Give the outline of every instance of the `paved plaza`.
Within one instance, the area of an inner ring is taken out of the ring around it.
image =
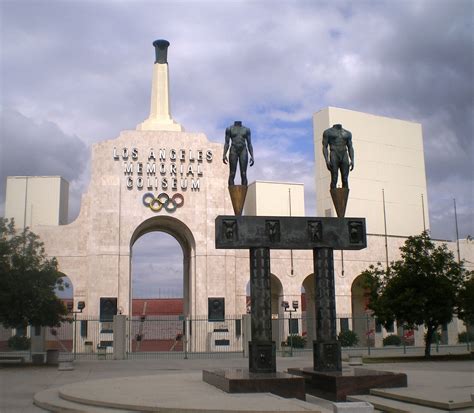
[[[263,412],[271,403],[282,406],[283,410],[290,411],[291,407],[284,408],[288,400],[262,394],[242,395],[230,395],[202,382],[200,378],[202,369],[223,368],[246,368],[249,360],[238,357],[232,358],[194,359],[153,359],[114,361],[115,360],[76,361],[72,371],[60,371],[55,367],[26,365],[22,366],[4,366],[0,368],[0,412],[5,413],[13,412],[18,413],[42,412],[43,410],[33,405],[33,398],[35,394],[44,390],[56,388],[69,384],[81,382],[80,386],[70,387],[70,391],[77,392],[83,391],[90,392],[95,386],[88,386],[87,382],[105,379],[115,379],[114,385],[100,388],[100,382],[95,383],[97,395],[104,396],[125,377],[132,377],[130,384],[141,388],[153,386],[153,377],[156,377],[157,387],[167,386],[166,392],[167,402],[175,402],[196,407],[209,399],[209,409],[216,408],[212,403],[239,403],[244,410],[244,401],[251,402],[255,409],[261,408]],[[398,372],[405,372],[408,376],[408,388],[402,391],[409,396],[421,396],[435,400],[455,401],[470,400],[470,396],[474,391],[474,361],[424,362],[366,364],[367,368]],[[332,403],[309,395],[306,403],[295,401],[292,405],[298,411],[313,410],[325,413],[332,412]],[[278,370],[283,371],[290,367],[305,367],[311,365],[311,353],[302,356],[278,358],[277,362]],[[130,395],[124,395],[132,400],[140,390],[133,391],[130,386]],[[474,408],[466,408],[462,412],[474,412]],[[226,405],[235,408],[241,407]]]

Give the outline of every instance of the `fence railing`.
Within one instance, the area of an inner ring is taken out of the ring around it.
[[[243,351],[242,338],[242,316],[235,317],[229,316],[221,320],[210,320],[206,317],[196,317],[192,318],[181,316],[149,316],[145,317],[135,317],[129,318],[129,353],[166,352],[182,353],[186,356],[193,353],[234,353]]]
[[[139,316],[129,317],[126,322],[125,345],[127,356],[133,358],[159,357],[186,358],[206,357],[211,354],[215,357],[225,357],[243,354],[250,339],[250,318],[239,315],[216,320],[209,320],[207,316],[197,317],[177,316]],[[34,339],[38,334],[43,338],[46,350],[55,349],[64,355],[82,359],[112,358],[114,343],[114,325],[112,320],[103,320],[78,314],[56,327],[17,329],[7,329],[0,325],[0,352],[26,350],[9,346],[9,342],[16,342],[21,344],[22,340],[16,340],[11,337],[31,337],[31,347],[25,351],[35,353]],[[345,352],[360,351],[370,355],[380,354],[389,350],[395,354],[406,354],[420,352],[424,345],[424,328],[412,330],[395,324],[386,328],[369,315],[354,317],[342,315],[336,318],[336,326],[338,337]],[[277,348],[277,355],[293,355],[312,351],[312,343],[316,338],[316,321],[307,314],[286,314],[274,315],[272,322],[272,336]],[[433,346],[434,352],[451,345],[455,349],[465,349],[470,352],[474,347],[471,340],[459,344],[457,330],[444,326],[434,337]]]

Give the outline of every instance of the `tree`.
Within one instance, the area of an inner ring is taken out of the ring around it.
[[[362,273],[369,291],[369,308],[374,311],[374,315],[386,326],[396,321],[412,329],[418,325],[424,325],[426,329],[425,342],[425,357],[430,357],[431,344],[435,333],[439,326],[451,321],[459,306],[459,295],[462,285],[472,274],[464,269],[463,264],[455,261],[453,253],[448,250],[445,244],[436,246],[430,238],[428,232],[424,231],[421,235],[409,237],[401,248],[401,259],[391,263],[387,269],[383,268],[379,262],[376,266],[371,266]]]
[[[474,325],[474,279],[471,274],[463,284],[459,292],[458,299],[458,317],[466,323],[466,325]]]
[[[58,326],[67,313],[67,309],[55,293],[55,289],[64,289],[63,281],[57,267],[57,262],[55,258],[48,258],[45,254],[43,244],[36,235],[27,228],[19,231],[15,230],[14,221],[0,218],[0,323],[7,327],[14,327],[31,325],[52,326]]]

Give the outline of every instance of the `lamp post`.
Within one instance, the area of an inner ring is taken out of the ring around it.
[[[85,302],[83,301],[79,301],[77,307],[78,311],[73,311],[73,303],[68,301],[67,306],[68,312],[74,314],[74,341],[73,345],[74,355],[74,361],[76,358],[76,352],[77,344],[76,340],[77,334],[77,314],[82,313],[84,308],[85,308]]]
[[[292,313],[297,311],[298,307],[298,302],[299,301],[296,300],[292,301],[292,309],[289,308],[289,302],[287,301],[282,301],[281,307],[282,306],[285,312],[289,312],[290,316],[289,321],[289,328],[290,348],[290,355],[292,358],[293,354],[293,349],[292,342],[293,344],[292,333]]]

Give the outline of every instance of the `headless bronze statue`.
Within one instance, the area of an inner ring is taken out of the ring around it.
[[[229,161],[230,171],[228,185],[233,187],[238,162],[241,178],[241,185],[247,186],[248,182],[247,178],[248,154],[250,154],[250,166],[253,166],[254,162],[253,155],[253,148],[251,142],[251,134],[250,129],[242,125],[242,121],[235,121],[234,124],[226,128],[225,137],[225,141],[223,157],[223,161],[226,165]],[[230,144],[229,159],[227,157],[227,153],[229,149]]]
[[[349,171],[352,171],[354,167],[354,152],[352,144],[352,135],[350,131],[343,129],[341,124],[335,124],[330,128],[325,130],[323,134],[323,154],[326,162],[327,168],[331,173],[331,181],[330,188],[335,190],[337,183],[339,169],[341,173],[342,188],[348,188],[348,179]],[[330,154],[328,154],[328,145],[330,149]]]

